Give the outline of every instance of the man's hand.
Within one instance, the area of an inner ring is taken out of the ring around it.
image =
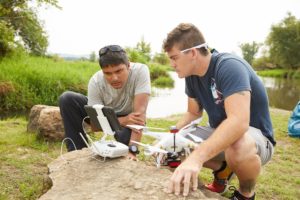
[[[181,191],[181,186],[183,186],[183,196],[187,196],[189,192],[190,184],[192,181],[192,189],[193,191],[197,190],[198,184],[198,173],[201,169],[202,167],[203,166],[198,164],[199,162],[195,156],[192,155],[186,159],[183,163],[179,165],[172,175],[167,190],[168,193],[175,193],[175,195],[179,195]]]
[[[145,116],[144,114],[133,112],[135,113],[129,113],[131,114],[127,115],[127,124],[143,125],[145,125]]]
[[[145,124],[145,114],[143,114],[136,112],[134,112],[127,115],[128,116],[120,117],[118,118],[120,122],[121,125],[124,126],[128,125],[129,124],[140,125],[144,126]]]

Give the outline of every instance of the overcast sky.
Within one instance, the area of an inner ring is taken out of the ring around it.
[[[118,44],[124,47],[128,46],[133,47],[144,37],[145,41],[151,44],[152,52],[160,52],[163,40],[166,38],[167,33],[181,22],[189,22],[195,24],[204,35],[210,47],[223,51],[240,53],[238,45],[242,43],[255,41],[258,42],[264,42],[270,31],[272,24],[276,24],[286,17],[288,12],[300,19],[300,0],[215,0],[211,1],[195,0],[59,0],[59,4],[62,8],[62,10],[54,8],[42,8],[39,15],[40,19],[44,21],[44,25],[49,37],[49,42],[48,53],[62,53],[82,55],[88,55],[93,51],[98,51],[102,46],[110,44]]]

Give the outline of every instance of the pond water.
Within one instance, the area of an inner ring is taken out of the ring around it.
[[[174,114],[182,113],[186,111],[187,107],[187,98],[184,92],[185,83],[183,79],[179,79],[175,72],[170,72],[171,77],[174,79],[175,83],[174,88],[168,89],[152,88],[152,95],[148,106],[147,113],[147,117],[151,118],[155,118],[164,117]],[[267,91],[269,99],[269,103],[271,107],[288,110],[292,110],[300,99],[300,79],[289,80],[281,78],[277,78],[261,77]]]
[[[277,78],[261,77],[262,81],[263,81],[268,94],[269,99],[269,103],[271,107],[288,110],[293,110],[296,105],[299,100],[300,102],[300,79],[289,79]]]
[[[185,83],[184,79],[179,79],[176,72],[170,72],[170,74],[174,81],[174,88],[168,89],[170,88],[152,88],[152,95],[149,102],[147,110],[147,117],[151,118],[155,118],[164,117],[174,114],[181,113],[185,112],[187,109],[187,98],[184,91],[185,89]]]

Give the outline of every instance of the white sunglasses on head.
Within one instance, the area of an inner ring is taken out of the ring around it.
[[[205,47],[207,50],[208,46],[207,43],[204,43],[199,45],[189,48],[179,51],[182,53],[186,52],[194,48],[197,48],[195,49]]]

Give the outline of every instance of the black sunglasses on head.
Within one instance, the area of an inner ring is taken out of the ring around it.
[[[106,46],[100,49],[99,54],[99,56],[101,56],[105,55],[108,51],[109,50],[113,52],[125,52],[123,48],[118,45],[108,45],[110,46]]]

